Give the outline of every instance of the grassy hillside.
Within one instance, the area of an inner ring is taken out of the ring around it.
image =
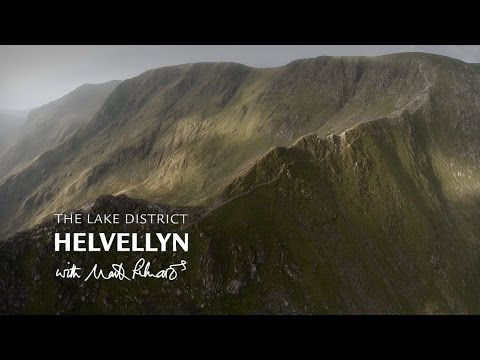
[[[332,133],[339,133],[361,122],[382,117],[394,116],[405,109],[413,109],[430,105],[433,88],[448,85],[448,92],[452,89],[450,78],[464,73],[467,81],[460,81],[461,91],[477,93],[478,69],[440,56],[420,54],[407,54],[374,58],[321,58],[296,61],[286,66],[272,69],[255,69],[228,63],[183,65],[149,71],[135,78],[122,82],[107,99],[92,121],[55,149],[44,154],[0,184],[0,224],[4,234],[37,223],[55,211],[73,208],[88,199],[94,199],[103,194],[126,194],[132,197],[176,205],[209,205],[222,188],[274,146],[289,146],[306,134],[315,132],[322,136]]]
[[[480,229],[474,220],[479,210],[478,194],[470,198],[467,208],[465,195],[450,192],[452,185],[465,188],[449,165],[450,159],[443,155],[432,137],[424,138],[425,119],[417,113],[389,121],[381,120],[364,124],[340,137],[333,136],[323,140],[313,135],[303,139],[292,149],[276,149],[229,189],[228,200],[207,216],[200,226],[206,228],[201,241],[209,241],[216,255],[216,266],[223,267],[222,277],[239,279],[245,287],[245,294],[254,294],[253,303],[246,304],[243,296],[233,297],[229,305],[222,297],[212,304],[214,311],[227,312],[265,311],[264,295],[276,300],[267,311],[278,312],[348,313],[478,313],[480,304],[478,297],[479,256],[478,245]],[[261,253],[266,254],[265,260],[252,266],[264,277],[258,284],[248,273],[236,274],[233,269],[249,259],[258,259]],[[242,249],[231,254],[224,250],[234,247]],[[477,170],[471,177],[480,178]]]
[[[63,228],[49,223],[1,244],[2,279],[0,296],[3,312],[118,313],[291,313],[339,314],[384,313],[418,314],[433,313],[480,313],[478,239],[480,228],[475,220],[480,202],[477,195],[467,207],[467,196],[449,192],[450,188],[459,184],[456,171],[450,168],[449,162],[430,133],[430,120],[418,111],[390,119],[381,119],[360,125],[342,135],[323,138],[313,135],[305,136],[292,148],[275,148],[227,188],[216,207],[209,209],[181,209],[192,214],[185,231],[189,231],[191,248],[187,254],[145,254],[159,264],[169,264],[181,259],[187,260],[189,269],[173,282],[162,280],[141,280],[133,283],[117,282],[80,283],[70,280],[53,280],[53,270],[67,261],[76,261],[87,268],[96,263],[106,266],[113,262],[133,264],[140,254],[53,254],[51,240],[54,229]],[[145,212],[153,206],[123,197],[115,198],[100,198],[90,211],[94,213]],[[81,226],[82,231],[113,231],[128,230],[122,226]],[[131,226],[127,232],[159,231],[158,227]]]

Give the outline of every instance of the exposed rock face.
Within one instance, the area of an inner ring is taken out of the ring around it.
[[[50,221],[0,244],[0,309],[4,312],[201,313],[480,313],[479,287],[480,189],[480,67],[441,57],[422,54],[401,54],[376,58],[322,58],[298,61],[278,69],[253,69],[233,64],[197,64],[154,70],[120,84],[87,126],[0,185],[0,221],[10,232],[28,216],[38,219],[57,210],[80,207],[84,200],[105,193],[125,193],[151,200],[161,199],[174,204],[202,204],[202,208],[187,208],[194,220],[186,226],[191,238],[191,250],[183,256],[189,268],[172,283],[156,279],[131,283],[96,282],[80,284],[52,278],[55,267],[73,257],[53,254],[51,241],[55,226]],[[105,197],[83,209],[92,212],[138,211],[153,205],[124,197]],[[134,262],[138,254],[121,255],[113,253],[103,259],[91,253],[74,257],[80,264]],[[155,259],[165,265],[179,260],[170,253]]]

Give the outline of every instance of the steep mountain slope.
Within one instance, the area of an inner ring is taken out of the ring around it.
[[[332,133],[339,133],[363,121],[400,114],[404,110],[431,106],[431,96],[434,91],[446,91],[449,98],[456,90],[467,94],[466,101],[474,97],[479,76],[478,67],[438,56],[422,54],[400,54],[375,58],[321,58],[296,61],[286,66],[273,69],[255,69],[236,64],[192,64],[152,70],[120,84],[89,123],[61,145],[45,154],[0,184],[0,229],[6,234],[32,225],[54,212],[77,207],[86,199],[93,199],[103,194],[125,194],[137,198],[176,205],[210,204],[215,197],[236,175],[274,146],[289,146],[306,134],[315,132],[322,136]]]
[[[389,120],[383,119],[363,124],[343,135],[319,139],[314,135],[302,139],[293,149],[276,149],[229,189],[227,197],[231,199],[208,215],[201,226],[207,229],[202,236],[215,250],[216,267],[230,270],[221,272],[222,276],[239,280],[254,300],[257,294],[273,293],[273,312],[301,311],[305,307],[315,313],[478,313],[480,309],[479,291],[480,255],[478,243],[480,228],[474,219],[480,210],[478,193],[472,196],[472,188],[478,189],[478,161],[468,163],[471,179],[475,179],[476,186],[458,176],[456,161],[444,153],[433,135],[428,135],[431,125],[423,112],[417,112]],[[257,269],[267,268],[261,285],[256,285],[247,274],[236,274],[231,269],[238,259],[255,258],[260,250],[270,255],[263,264],[254,264]],[[240,295],[228,306],[219,298],[213,307],[220,311],[251,311],[264,306],[259,298],[245,308],[245,299]],[[225,250],[235,246],[245,250],[229,255]]]
[[[143,253],[109,253],[53,254],[51,239],[53,231],[100,231],[98,226],[65,227],[47,223],[0,245],[0,308],[2,312],[79,313],[261,313],[370,314],[480,313],[480,255],[479,246],[480,226],[476,220],[480,209],[479,180],[478,160],[462,159],[463,151],[471,146],[458,147],[456,157],[442,148],[440,138],[451,134],[450,127],[443,135],[432,115],[422,109],[364,123],[342,134],[321,138],[314,134],[301,138],[292,148],[275,148],[227,188],[215,208],[209,210],[181,209],[192,215],[185,229],[190,235],[190,252],[173,257],[171,253],[145,257],[154,260],[154,268],[186,260],[189,268],[173,282],[162,279],[143,279],[134,282],[102,281],[80,284],[80,280],[55,280],[52,273],[68,261],[73,261],[88,269],[96,263],[105,268],[114,262],[133,265]],[[157,206],[122,197],[102,197],[88,210],[92,213],[146,212]],[[138,232],[168,230],[134,225],[127,229],[123,226],[101,227],[102,231],[119,231]],[[471,172],[461,177],[456,158]]]
[[[59,99],[29,112],[27,121],[22,127],[20,137],[14,143],[0,158],[0,178],[6,175],[17,167],[27,163],[46,151],[56,147],[71,136],[74,132],[91,119],[94,114],[100,107],[103,103],[105,99],[120,82],[118,81],[112,81],[102,84],[85,84]]]
[[[21,127],[25,119],[21,116],[9,114],[10,113],[5,113],[0,110],[0,125],[1,129],[0,134],[0,157],[3,152],[11,145],[18,135]]]

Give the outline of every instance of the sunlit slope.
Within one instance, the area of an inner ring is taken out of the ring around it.
[[[439,123],[432,130],[448,128],[473,139],[477,136],[475,117],[478,113],[478,67],[438,56],[422,54],[400,54],[373,58],[321,58],[296,61],[286,66],[272,69],[255,69],[232,63],[182,65],[149,71],[135,78],[122,82],[112,93],[90,122],[67,140],[0,184],[0,224],[4,233],[11,233],[19,228],[27,227],[55,212],[76,207],[85,201],[106,194],[126,194],[132,197],[176,205],[210,204],[226,185],[275,146],[289,146],[306,134],[314,132],[322,136],[332,133],[338,134],[364,121],[397,116],[404,110],[413,111],[417,109],[431,113],[430,119]],[[451,146],[446,136],[444,150]]]
[[[162,227],[132,226],[87,226],[59,227],[50,222],[1,244],[0,308],[5,312],[113,313],[276,314],[295,313],[334,314],[420,314],[441,313],[476,314],[480,313],[479,288],[480,265],[478,214],[480,210],[477,163],[467,160],[461,164],[452,158],[453,150],[443,151],[440,133],[433,135],[434,120],[420,110],[361,124],[343,134],[321,138],[314,134],[303,138],[290,148],[276,147],[228,186],[210,209],[181,209],[191,215],[189,224],[182,231],[189,232],[190,248],[188,253],[141,254],[137,253],[51,253],[52,235],[55,231],[131,232],[168,231]],[[80,288],[72,280],[52,279],[52,272],[67,261],[80,262],[87,270],[96,263],[104,267],[121,262],[131,267],[141,255],[154,260],[154,268],[186,260],[189,268],[173,282],[154,279],[131,282],[105,281],[86,283]],[[170,212],[180,211],[120,197],[101,197],[92,208],[93,213]],[[469,146],[458,143],[456,159]],[[459,165],[471,169],[470,173],[460,176],[458,170]]]

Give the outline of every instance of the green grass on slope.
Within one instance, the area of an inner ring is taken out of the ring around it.
[[[272,183],[255,187],[246,196],[240,196],[213,212],[200,226],[207,229],[217,256],[227,277],[240,278],[232,268],[256,255],[260,251],[266,255],[260,264],[256,265],[261,282],[251,279],[240,279],[245,285],[247,300],[242,296],[221,297],[211,311],[255,312],[262,311],[282,312],[284,306],[290,311],[324,313],[478,313],[480,304],[474,295],[478,290],[478,253],[465,238],[465,230],[459,231],[465,224],[451,216],[458,210],[445,207],[445,200],[431,166],[423,159],[431,155],[421,153],[417,143],[406,135],[414,124],[388,126],[378,123],[359,130],[358,138],[345,149],[317,162],[299,160],[290,164],[280,178]],[[270,305],[260,301],[270,295],[278,300]],[[231,252],[232,248],[241,246],[242,250]]]

